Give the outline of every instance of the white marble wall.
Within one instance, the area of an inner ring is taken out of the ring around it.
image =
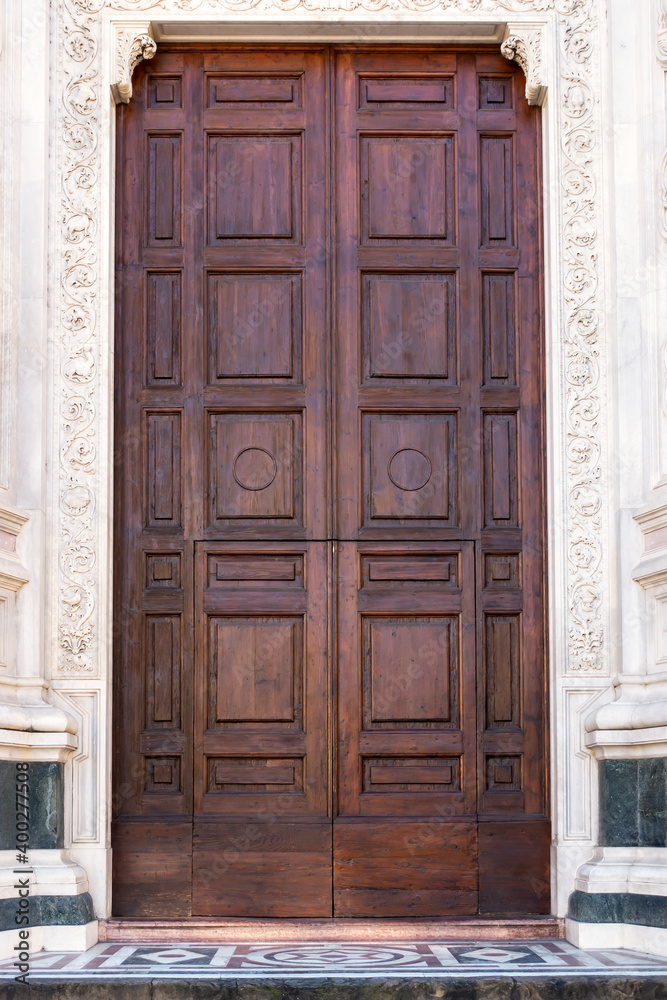
[[[529,82],[544,102],[550,618],[554,832],[554,913],[564,914],[577,871],[593,854],[597,822],[596,756],[667,753],[667,710],[661,724],[662,675],[667,673],[667,437],[667,129],[665,122],[667,27],[660,0],[435,0],[431,3],[303,0],[300,5],[274,0],[188,0],[57,0],[7,0],[0,14],[3,33],[0,69],[0,157],[4,174],[0,192],[0,533],[18,536],[16,555],[0,547],[0,754],[12,756],[38,732],[50,735],[49,754],[69,757],[67,827],[72,856],[86,872],[99,916],[109,914],[110,690],[110,545],[112,352],[113,84],[128,84],[127,36],[183,28],[208,19],[268,39],[291,23],[301,32],[324,21],[361,26],[376,22],[413,35],[424,24],[502,38],[506,25],[524,41]],[[4,590],[8,566],[17,582]]]

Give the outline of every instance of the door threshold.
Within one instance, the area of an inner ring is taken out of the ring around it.
[[[223,943],[242,942],[365,941],[470,941],[564,939],[564,918],[548,917],[517,918],[408,918],[387,920],[379,919],[308,919],[190,918],[173,920],[114,918],[99,921],[99,940],[110,942],[218,942]]]

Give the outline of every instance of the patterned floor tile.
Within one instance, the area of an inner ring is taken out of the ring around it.
[[[343,943],[339,942],[262,944],[258,943],[220,945],[212,944],[99,944],[82,954],[38,952],[31,957],[31,979],[48,981],[161,979],[168,978],[237,979],[268,978],[311,979],[315,977],[338,978],[428,978],[439,977],[476,978],[483,976],[510,975],[515,978],[555,975],[628,974],[667,978],[667,959],[619,950],[580,951],[566,941],[543,941],[536,942],[467,942]],[[12,959],[0,962],[0,979],[14,978]]]

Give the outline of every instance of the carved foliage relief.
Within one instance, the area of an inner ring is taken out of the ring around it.
[[[604,517],[602,343],[600,325],[600,205],[596,174],[600,152],[597,89],[598,0],[111,0],[59,0],[60,121],[56,137],[61,202],[56,262],[59,316],[56,341],[60,346],[58,397],[60,433],[59,508],[59,614],[60,674],[95,674],[98,670],[98,545],[106,544],[107,527],[96,513],[95,499],[107,478],[99,463],[111,461],[102,444],[108,433],[108,413],[100,413],[100,316],[102,284],[100,234],[97,227],[104,192],[100,190],[100,109],[109,96],[101,93],[99,43],[103,10],[172,13],[261,10],[312,10],[424,11],[437,9],[473,15],[554,11],[559,30],[559,92],[549,99],[559,101],[560,161],[554,167],[559,186],[544,196],[558,199],[562,210],[560,225],[561,290],[560,295],[562,356],[564,367],[566,442],[566,510],[552,512],[554,517],[567,519],[569,670],[601,672],[606,665],[603,632],[603,547]]]

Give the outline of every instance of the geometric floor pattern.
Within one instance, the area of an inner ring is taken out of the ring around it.
[[[562,940],[541,940],[506,944],[497,942],[361,943],[338,942],[206,945],[198,944],[177,945],[100,943],[84,953],[40,952],[31,955],[30,981],[123,980],[146,980],[170,978],[227,979],[287,978],[308,979],[324,976],[328,979],[396,977],[427,978],[497,976],[509,975],[515,978],[561,975],[574,976],[641,974],[642,977],[667,976],[667,959],[621,950],[582,951]],[[0,962],[0,979],[14,978],[13,958]]]

